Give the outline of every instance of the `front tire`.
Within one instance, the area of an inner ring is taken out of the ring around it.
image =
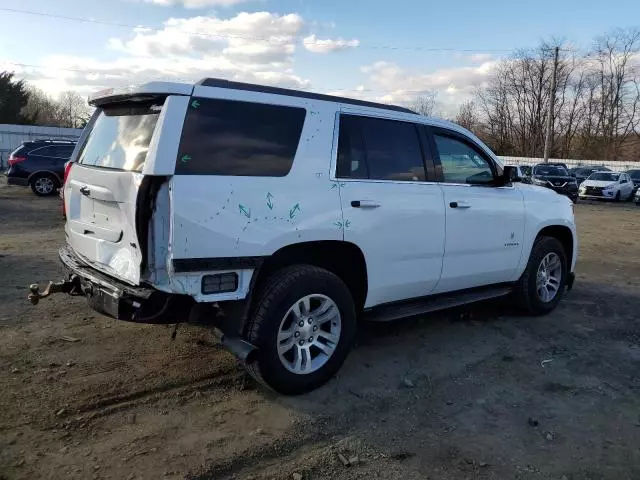
[[[30,181],[30,186],[32,190],[36,195],[41,196],[51,196],[55,194],[58,187],[59,189],[59,181],[53,175],[49,174],[36,174]]]
[[[259,295],[259,299],[246,331],[247,340],[259,348],[254,359],[247,367],[248,372],[260,383],[282,394],[293,395],[305,393],[318,388],[332,378],[345,361],[351,347],[356,329],[356,315],[354,302],[349,290],[341,279],[327,270],[309,265],[296,265],[277,272],[268,280]]]
[[[535,242],[525,271],[519,281],[515,291],[516,304],[531,315],[543,315],[549,313],[555,309],[562,297],[566,283],[567,269],[568,264],[566,255],[563,245],[554,237],[540,237]]]
[[[615,203],[616,202],[620,202],[621,198],[621,194],[619,190],[616,193],[616,194],[614,198]]]

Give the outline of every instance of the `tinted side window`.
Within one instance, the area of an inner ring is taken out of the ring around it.
[[[448,136],[440,134],[434,134],[434,138],[438,151],[443,173],[444,181],[448,183],[487,184],[493,182],[494,178],[491,165],[484,155],[467,143],[453,136]]]
[[[56,147],[56,156],[60,158],[68,159],[70,158],[73,151],[74,147],[73,145],[65,146],[61,145]]]
[[[56,153],[55,146],[47,146],[45,147],[37,148],[31,151],[30,155],[42,156],[47,157],[51,157],[56,156]]]
[[[406,181],[425,181],[425,170],[420,141],[416,126],[412,123],[390,120],[342,115],[340,121],[340,129],[338,151],[338,163],[337,176],[341,178],[365,178],[383,180]]]
[[[342,116],[340,120],[338,145],[337,174],[337,178],[346,178],[369,179],[369,174],[365,152],[362,140],[362,135],[357,117],[347,116]]]
[[[185,119],[175,173],[187,175],[277,176],[286,176],[291,169],[300,138],[306,113],[306,109],[300,108],[216,99],[197,99],[197,104],[191,103]]]

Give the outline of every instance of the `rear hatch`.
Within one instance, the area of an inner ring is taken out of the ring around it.
[[[134,285],[139,284],[144,253],[139,243],[136,225],[137,196],[144,177],[144,168],[150,146],[157,144],[153,139],[165,98],[157,97],[143,101],[128,101],[120,99],[117,103],[102,105],[95,113],[74,156],[75,162],[70,170],[64,188],[64,199],[67,216],[66,231],[68,243],[81,258],[98,270]]]

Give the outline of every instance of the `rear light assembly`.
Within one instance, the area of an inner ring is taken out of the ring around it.
[[[64,194],[64,187],[66,183],[68,176],[73,165],[73,162],[69,161],[65,163],[64,171],[63,182],[62,188],[60,188],[60,197],[62,201],[62,211],[63,217],[67,218],[66,217],[66,212]]]
[[[8,159],[8,165],[11,166],[26,160],[27,158],[28,157],[24,157],[11,155]]]
[[[65,184],[72,166],[73,166],[73,162],[69,161],[65,163],[64,171],[63,184],[64,185]]]

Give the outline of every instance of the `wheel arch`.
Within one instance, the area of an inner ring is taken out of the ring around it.
[[[562,244],[565,251],[570,270],[571,269],[574,252],[574,233],[567,225],[549,225],[542,228],[538,233],[534,242],[543,237],[549,237],[556,238]]]
[[[53,176],[58,182],[58,186],[61,186],[63,182],[62,181],[58,174],[57,175],[54,171],[48,170],[38,170],[32,173],[31,173],[27,179],[27,182],[30,184],[33,178],[37,177],[39,175],[45,174]]]
[[[323,268],[333,273],[343,280],[352,294],[357,309],[361,309],[364,305],[366,299],[368,284],[367,270],[365,257],[361,249],[353,243],[339,240],[322,240],[316,241],[302,242],[288,245],[279,249],[266,259],[257,273],[255,284],[256,292],[261,287],[260,282],[265,280],[276,271],[288,266],[298,264],[308,264]]]
[[[296,243],[282,247],[264,259],[260,266],[254,272],[248,294],[245,300],[220,302],[222,308],[228,316],[233,318],[234,329],[239,333],[243,334],[249,318],[259,299],[259,293],[264,287],[266,281],[276,272],[291,265],[302,264],[311,265],[326,269],[339,277],[347,286],[354,300],[357,312],[361,311],[365,303],[368,289],[367,269],[364,254],[358,246],[352,243],[339,240],[322,240]]]

